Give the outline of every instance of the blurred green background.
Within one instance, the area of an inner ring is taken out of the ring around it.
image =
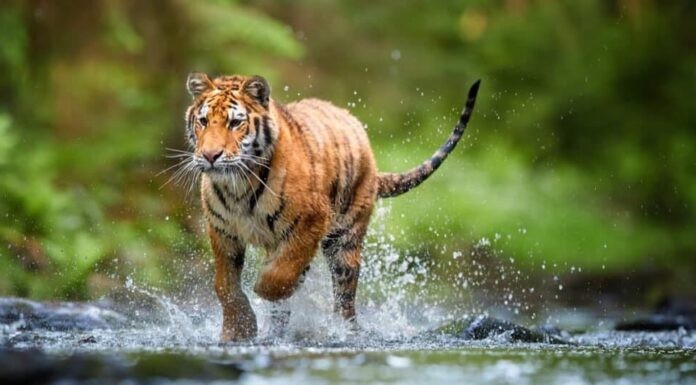
[[[0,294],[45,298],[92,298],[122,284],[127,276],[171,291],[186,285],[187,275],[210,262],[196,194],[166,183],[168,175],[156,175],[174,163],[164,157],[167,147],[184,148],[183,115],[189,99],[183,84],[188,72],[260,74],[270,79],[274,98],[282,103],[309,96],[326,99],[349,109],[366,124],[381,170],[403,171],[421,162],[443,142],[453,126],[472,81],[483,78],[476,109],[464,141],[433,178],[410,194],[384,203],[389,212],[383,222],[396,247],[435,261],[451,261],[453,254],[487,246],[491,258],[513,259],[519,268],[539,275],[550,265],[561,273],[579,270],[587,282],[638,276],[659,292],[693,290],[696,267],[696,49],[696,3],[691,1],[595,0],[576,1],[484,0],[456,1],[267,1],[5,0],[0,6]]]

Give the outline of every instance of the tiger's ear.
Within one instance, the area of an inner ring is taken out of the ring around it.
[[[264,107],[266,108],[268,107],[271,89],[266,79],[260,76],[256,75],[248,79],[244,86],[244,91],[252,98]]]
[[[201,94],[214,88],[213,82],[211,80],[208,75],[202,72],[193,72],[188,75],[186,84],[188,92],[190,93],[193,98],[198,98]]]

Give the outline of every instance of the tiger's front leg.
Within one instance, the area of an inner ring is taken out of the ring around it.
[[[223,311],[223,323],[221,337],[223,341],[240,341],[252,339],[257,335],[257,324],[255,315],[246,296],[241,287],[241,272],[243,268],[245,256],[245,247],[237,237],[229,234],[221,234],[211,226],[209,226],[209,234],[215,259],[215,275],[214,286]]]
[[[291,310],[287,300],[279,300],[271,303],[270,320],[270,335],[276,337],[282,337],[286,331],[290,320]],[[307,273],[309,270],[309,266],[307,266],[301,276],[296,286],[295,290],[298,290],[302,285],[306,278]]]
[[[269,261],[260,273],[257,281],[254,290],[260,297],[270,301],[278,301],[290,297],[297,287],[300,280],[318,249],[319,242],[325,233],[328,227],[327,215],[319,213],[301,216],[290,222],[286,229],[281,232],[281,241],[277,248],[269,253]]]

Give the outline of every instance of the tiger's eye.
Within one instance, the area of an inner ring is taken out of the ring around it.
[[[229,123],[229,128],[232,129],[237,127],[242,124],[243,120],[237,119],[231,119]]]
[[[207,117],[203,116],[199,118],[199,123],[204,127],[206,127],[208,123]]]

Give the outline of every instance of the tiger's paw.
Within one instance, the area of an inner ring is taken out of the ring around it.
[[[255,316],[247,302],[234,306],[228,304],[223,310],[223,324],[220,338],[224,342],[244,342],[254,339],[257,335],[258,330]]]
[[[235,342],[246,342],[251,340],[255,338],[257,334],[256,326],[252,327],[240,327],[240,325],[235,325],[235,327],[229,327],[223,326],[220,338],[224,343]]]

